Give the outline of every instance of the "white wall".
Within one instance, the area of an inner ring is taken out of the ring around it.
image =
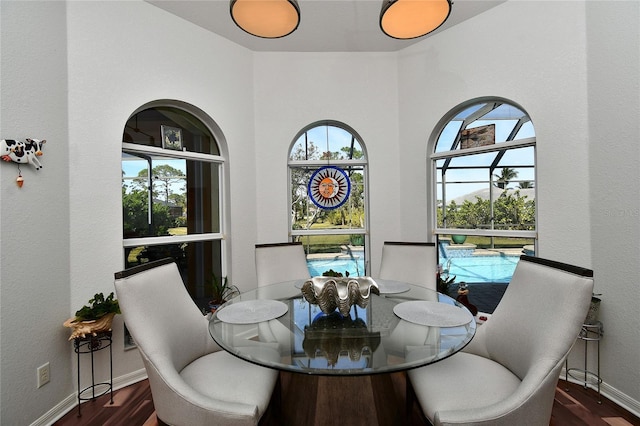
[[[253,247],[256,238],[254,168],[252,53],[142,1],[102,2],[2,2],[2,138],[47,137],[43,171],[36,173],[23,166],[24,187],[18,191],[15,185],[15,166],[3,162],[1,199],[2,299],[2,424],[27,424],[42,417],[58,403],[72,396],[75,388],[75,356],[62,323],[99,291],[113,292],[113,272],[122,269],[121,156],[122,133],[128,116],[139,106],[156,99],[178,99],[199,107],[216,121],[226,138],[230,169],[229,188],[234,194],[227,212],[235,220],[228,231],[232,246],[232,272],[241,288],[253,282],[254,273],[244,265],[253,261]],[[117,316],[114,325],[114,377],[120,378],[143,368],[137,351],[123,351],[122,318]],[[51,361],[51,383],[36,391],[36,366]],[[98,378],[107,377],[106,363],[99,361]]]
[[[401,188],[412,188],[402,196],[402,233],[408,236],[420,231],[427,213],[420,194],[426,192],[426,184],[419,188],[417,198],[413,196],[416,186],[425,181],[426,141],[438,120],[456,105],[466,100],[491,95],[507,98],[521,105],[531,116],[537,136],[537,196],[539,243],[539,256],[594,268],[596,292],[604,293],[600,317],[605,325],[605,336],[601,344],[601,371],[604,391],[636,412],[640,411],[640,371],[637,367],[640,354],[640,337],[635,327],[629,324],[637,319],[640,240],[638,219],[640,215],[637,170],[639,156],[638,139],[639,67],[638,2],[553,2],[509,2],[401,52],[399,60],[399,78],[401,161]],[[581,367],[583,346],[579,341],[570,358],[573,367]],[[595,369],[593,346],[589,368]]]
[[[603,294],[600,311],[605,333],[602,343],[603,376],[608,392],[618,392],[640,401],[640,334],[636,326],[640,301],[640,197],[638,171],[640,160],[640,54],[640,1],[614,2],[589,2],[586,6],[587,29],[588,77],[589,159],[590,175],[589,188],[593,268],[597,277],[596,292]]]
[[[539,2],[509,2],[400,53],[400,90],[403,188],[411,188],[411,193],[405,193],[402,199],[404,212],[413,212],[410,223],[403,221],[403,232],[410,236],[426,215],[426,204],[421,197],[427,192],[425,169],[428,139],[437,122],[451,109],[466,100],[492,95],[509,99],[522,106],[532,118],[537,138],[537,198],[539,239],[539,255],[591,267],[589,222],[588,175],[586,76],[584,4],[579,2],[554,2],[542,8]],[[571,162],[571,173],[567,173],[566,160]],[[567,206],[558,212],[557,206]],[[410,195],[418,191],[418,197]]]
[[[61,323],[98,291],[113,290],[113,272],[122,267],[120,168],[121,135],[126,118],[139,106],[156,99],[177,99],[196,105],[215,120],[224,133],[228,146],[231,198],[232,278],[244,290],[253,284],[253,244],[281,240],[287,239],[286,159],[291,140],[302,127],[322,119],[342,120],[363,137],[370,160],[372,271],[377,271],[382,241],[390,239],[427,239],[427,140],[437,121],[458,103],[480,96],[502,96],[520,104],[532,116],[538,140],[538,188],[540,255],[596,269],[596,288],[604,294],[601,316],[605,324],[602,359],[605,388],[639,407],[638,334],[632,325],[638,313],[638,195],[636,170],[638,157],[638,2],[545,2],[511,1],[397,54],[291,53],[252,53],[139,0],[103,2],[0,2],[2,30],[1,138],[46,136],[45,170],[37,173],[24,167],[25,187],[15,189],[15,165],[0,163],[0,253],[1,399],[3,424],[29,424],[72,394],[75,359]],[[121,317],[115,322],[114,375],[119,378],[142,368],[137,351],[123,351]],[[35,391],[35,368],[48,360],[52,363],[52,383]],[[617,64],[615,85],[608,64]],[[38,258],[25,267],[23,259]]]
[[[28,138],[47,139],[41,158],[42,168],[39,172],[29,165],[20,166],[25,185],[21,189],[16,186],[17,164],[1,162],[0,167],[0,378],[1,424],[26,425],[61,401],[73,390],[70,369],[70,345],[67,341],[68,334],[62,326],[70,311],[69,262],[69,151],[67,125],[66,8],[63,2],[2,2],[0,6],[1,47],[0,124],[0,139],[23,139]],[[36,368],[50,361],[51,382],[40,389],[36,388]]]
[[[396,86],[397,72],[394,54],[375,53],[259,53],[255,55],[256,154],[258,243],[286,241],[288,237],[287,174],[286,164],[290,147],[296,134],[304,127],[319,120],[336,120],[351,126],[362,138],[369,156],[370,214],[370,226],[377,231],[372,234],[373,258],[380,257],[382,240],[399,238],[400,215],[399,208],[399,153],[397,113],[398,105]]]
[[[74,175],[85,177],[70,180],[71,223],[71,306],[80,306],[98,289],[113,290],[113,273],[123,267],[121,228],[121,141],[125,122],[134,110],[147,102],[159,99],[176,99],[195,105],[215,120],[226,137],[230,169],[230,188],[233,195],[228,211],[234,219],[229,234],[232,241],[233,279],[240,287],[251,275],[244,264],[253,260],[252,250],[255,239],[255,221],[251,213],[255,199],[252,121],[253,117],[252,58],[249,52],[144,2],[69,2],[69,131]],[[122,317],[116,316],[114,376],[121,375],[141,367],[137,351],[122,352]]]

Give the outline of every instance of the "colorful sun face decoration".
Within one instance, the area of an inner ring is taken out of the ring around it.
[[[345,203],[349,196],[351,187],[350,180],[345,171],[335,166],[327,166],[316,170],[311,177],[308,184],[308,194],[315,205],[323,209],[334,209],[339,207]]]

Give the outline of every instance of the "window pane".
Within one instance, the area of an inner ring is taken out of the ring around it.
[[[482,229],[521,230],[535,230],[535,193],[533,188],[527,189],[503,189],[493,186],[490,191],[488,186],[484,189],[480,189],[455,198],[444,207],[440,202],[437,212],[438,227],[465,229]],[[471,189],[470,185],[459,184],[447,186],[451,191],[462,192]]]
[[[481,104],[476,104],[469,107],[461,111],[456,114],[452,121],[461,121],[466,119],[477,112],[478,111],[486,105],[485,103],[479,103]]]
[[[443,267],[444,271],[451,277],[456,277],[455,282],[480,283],[509,283],[521,254],[535,255],[533,239],[480,236],[468,236],[463,243],[455,243],[450,235],[439,236],[439,262]]]
[[[503,156],[498,164],[499,167],[511,167],[524,165],[525,166],[534,166],[534,146],[524,147],[526,148],[513,149],[505,151]]]
[[[316,164],[300,166],[289,163],[291,236],[294,240],[303,242],[308,256],[308,266],[312,276],[319,276],[330,270],[345,275],[347,271],[350,276],[365,276],[365,235],[367,231],[367,208],[366,165],[359,164],[353,167],[351,160],[357,160],[361,164],[366,158],[364,145],[348,127],[336,123],[315,125],[303,130],[293,144],[289,154],[289,160],[298,162],[323,160],[322,167]],[[311,181],[311,196],[308,192]],[[347,188],[351,188],[346,199]],[[315,235],[304,235],[311,232]]]
[[[174,259],[179,269],[187,290],[200,309],[207,308],[208,302],[211,296],[211,288],[210,283],[213,272],[217,277],[221,277],[221,241],[208,241],[161,245],[148,245],[131,248],[125,248],[125,267],[127,268],[168,257]]]
[[[177,159],[155,155],[127,152],[122,153],[124,238],[175,235],[179,235],[220,232],[219,177],[219,164],[192,160]]]
[[[308,130],[301,135],[296,141],[290,152],[290,160],[310,160],[329,159],[338,160],[361,159],[365,157],[361,143],[349,132],[339,127],[327,125],[321,125]]]
[[[181,130],[182,147],[185,151],[217,155],[221,155],[218,146],[213,136],[206,126],[192,115],[178,108],[164,107],[157,107],[139,112],[132,116],[126,124],[123,136],[123,142],[134,143],[141,145],[163,148],[162,125]]]
[[[325,234],[327,235],[302,236],[297,239],[303,243],[307,256],[307,263],[311,276],[321,276],[325,274],[339,273],[343,276],[347,276],[356,277],[365,275],[364,234],[338,235]]]
[[[535,230],[535,146],[529,146],[461,156],[452,156],[434,160],[436,171],[436,227],[463,229],[496,230]],[[516,134],[522,137],[535,137],[532,125],[527,115],[519,109],[503,102],[479,103],[466,108],[445,125],[434,148],[435,153],[441,149],[440,145],[447,133],[448,144],[452,143],[457,136],[456,129],[460,129],[463,124],[466,129],[489,125],[495,126],[495,138],[497,147],[502,142],[513,140]],[[461,119],[473,122],[464,124]]]
[[[456,140],[462,124],[462,121],[455,121],[453,120],[448,123],[441,132],[437,141],[435,149],[435,153],[446,151],[450,151],[455,149],[454,143]]]
[[[531,121],[527,121],[529,122],[524,123],[516,135],[515,140],[528,138],[533,137],[535,137],[535,133],[532,122]]]
[[[521,138],[526,138],[535,136],[532,125],[527,115],[519,109],[507,104],[491,104],[481,103],[467,108],[459,113],[444,126],[439,136],[434,149],[435,153],[455,150],[461,148],[459,141],[462,131],[473,129],[484,126],[493,126],[495,134],[494,138],[488,138],[497,144]],[[492,105],[496,107],[487,111],[479,111],[483,108],[488,108]],[[520,129],[516,132],[513,130],[522,122],[524,123]]]
[[[536,137],[528,116],[520,109],[498,99],[463,107],[458,111],[452,111],[453,118],[444,126],[434,147],[434,153],[442,153],[442,158],[432,160],[432,166],[435,170],[435,225],[439,246],[439,262],[442,267],[441,278],[453,281],[446,291],[453,297],[457,296],[458,284],[465,282],[470,293],[469,299],[485,312],[492,313],[510,281],[521,254],[535,255],[535,240],[531,236],[535,230],[535,146],[505,148],[504,142]],[[481,126],[491,126],[462,134],[461,129],[473,129]],[[510,237],[520,234],[527,237]],[[462,150],[463,135],[465,150]],[[480,152],[489,148],[491,152]],[[496,135],[492,139],[492,129]]]
[[[320,168],[311,168],[291,167],[291,174],[292,202],[291,207],[292,229],[364,229],[365,225],[364,190],[364,171],[362,166],[348,167],[343,168],[350,180],[351,186],[351,192],[344,204],[337,208],[328,210],[320,208],[314,204],[308,194],[308,183],[313,173]]]

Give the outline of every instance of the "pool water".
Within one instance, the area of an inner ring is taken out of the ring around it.
[[[358,257],[348,259],[342,258],[310,259],[307,260],[307,265],[311,276],[322,276],[323,273],[331,269],[336,272],[342,273],[345,277],[345,271],[349,271],[349,276],[355,277],[365,275],[364,260]]]
[[[467,257],[450,258],[450,276],[456,276],[455,282],[484,283],[482,282],[499,283],[509,283],[519,260],[519,256],[469,256]],[[443,262],[443,267],[447,267],[447,262]]]
[[[465,257],[450,258],[450,276],[456,276],[456,283],[462,282],[475,283],[509,283],[519,259],[519,256],[469,256]],[[311,276],[322,276],[322,274],[330,269],[345,275],[345,271],[348,271],[350,276],[359,276],[364,275],[364,259],[356,257],[352,259],[337,258],[315,259],[308,259],[307,263]],[[447,260],[442,261],[443,267],[447,266]]]

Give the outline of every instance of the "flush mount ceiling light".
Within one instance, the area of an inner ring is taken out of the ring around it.
[[[279,38],[290,34],[298,27],[300,19],[300,14],[299,7],[296,0],[231,0],[230,5],[230,10],[232,18],[236,25],[246,32],[257,37],[270,38]]]
[[[450,13],[452,4],[450,0],[383,0],[383,4],[380,16],[380,26],[383,32],[392,38],[403,39],[410,39],[420,37],[433,31],[442,25],[446,20]]]

